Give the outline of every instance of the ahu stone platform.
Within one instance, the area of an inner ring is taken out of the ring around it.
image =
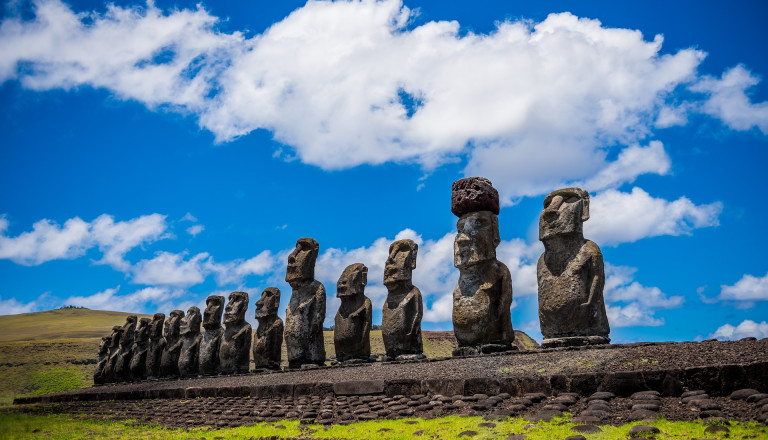
[[[534,418],[569,412],[584,422],[613,423],[662,415],[672,419],[719,417],[742,420],[765,420],[768,414],[762,411],[768,391],[768,339],[731,342],[644,343],[562,348],[489,354],[480,356],[371,363],[263,373],[166,380],[153,380],[97,386],[65,393],[15,399],[16,411],[57,412],[140,419],[173,426],[231,426],[263,421],[298,419],[308,422],[331,423],[410,416],[431,417],[447,414],[467,414],[524,415]]]

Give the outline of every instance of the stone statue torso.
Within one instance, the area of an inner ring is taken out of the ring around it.
[[[423,314],[423,307],[421,294],[418,288],[414,286],[403,298],[389,297],[384,302],[382,317],[382,335],[387,355],[392,358],[402,354],[419,354],[423,352],[421,332],[421,322]]]
[[[489,270],[462,270],[458,284],[453,293],[453,316],[454,332],[460,346],[493,343],[511,344],[514,340],[514,333],[511,323],[511,315],[510,310],[512,297],[511,276],[507,267],[502,262],[491,260]]]
[[[198,370],[198,358],[200,343],[202,336],[200,333],[194,333],[182,337],[182,344],[179,355],[179,360],[178,364],[179,368],[179,372],[181,376],[188,376],[197,374]]]
[[[199,351],[199,373],[204,374],[215,374],[218,372],[219,362],[218,363],[219,355],[220,341],[224,331],[222,327],[211,330],[205,330],[202,334]]]
[[[284,327],[283,321],[279,317],[275,316],[271,319],[267,318],[259,322],[253,344],[253,358],[255,367],[262,367],[275,368],[280,366],[282,343]]]
[[[224,331],[220,341],[219,356],[219,370],[223,372],[246,372],[249,370],[251,342],[252,338],[252,328],[247,322],[243,321],[242,325],[234,326],[224,324]]]
[[[366,357],[370,356],[370,331],[372,315],[372,306],[369,298],[364,297],[358,308],[354,300],[342,301],[341,305],[335,317],[334,338],[337,359],[341,359],[345,357]]]
[[[287,308],[285,327],[285,339],[287,350],[288,362],[303,361],[310,363],[321,363],[325,361],[325,351],[323,333],[323,324],[325,313],[326,300],[324,287],[319,281],[313,280],[312,282],[305,284],[294,290]]]

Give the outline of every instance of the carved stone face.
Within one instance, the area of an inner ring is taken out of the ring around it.
[[[274,287],[268,287],[262,292],[262,296],[256,303],[255,318],[263,318],[277,315],[279,307],[281,293],[280,290]]]
[[[151,320],[148,318],[141,318],[136,328],[135,333],[135,342],[138,344],[142,344],[148,341],[149,339],[151,324]]]
[[[544,240],[553,236],[573,234],[579,235],[583,235],[583,222],[589,218],[589,196],[587,192],[576,188],[567,188],[552,192],[545,198],[544,205],[544,209],[540,215],[539,234],[539,239]]]
[[[416,258],[418,250],[418,245],[411,240],[399,240],[392,243],[389,249],[389,256],[385,264],[384,275],[384,284],[387,285],[395,284],[400,281],[408,281],[412,279],[412,272],[416,267]]]
[[[166,321],[166,330],[165,335],[166,339],[178,337],[180,333],[180,327],[181,321],[184,316],[184,312],[180,310],[173,310]]]
[[[247,292],[232,292],[229,296],[228,302],[225,309],[224,318],[224,324],[235,324],[242,323],[245,319],[245,314],[248,306],[249,298]]]
[[[99,355],[103,355],[107,353],[111,344],[111,336],[103,336],[100,343],[99,348]]]
[[[364,294],[365,285],[367,284],[367,267],[360,263],[356,263],[346,267],[337,283],[337,297],[342,298],[346,298]]]
[[[203,327],[207,330],[215,330],[221,326],[221,322],[225,299],[223,296],[211,295],[206,300],[206,308],[204,312]]]
[[[163,337],[163,330],[166,326],[165,314],[161,313],[154,313],[150,326],[150,339],[157,340]]]
[[[123,332],[121,337],[120,346],[130,347],[133,345],[137,318],[136,316],[131,315],[126,318],[126,322],[123,327]]]
[[[457,221],[457,228],[458,232],[454,244],[454,265],[458,268],[468,267],[488,260],[492,260],[496,258],[495,248],[500,242],[497,216],[489,211],[479,211],[466,214]]]
[[[285,281],[289,283],[293,287],[294,284],[299,284],[305,281],[314,279],[314,268],[319,249],[318,243],[313,238],[302,238],[297,241],[295,250],[289,255]]]
[[[123,332],[123,328],[120,326],[114,326],[111,335],[110,334],[111,343],[110,347],[115,348],[119,347],[121,337]]]
[[[202,319],[201,316],[200,311],[198,307],[193,306],[188,309],[186,316],[181,320],[180,329],[180,334],[184,335],[192,333],[199,333]]]

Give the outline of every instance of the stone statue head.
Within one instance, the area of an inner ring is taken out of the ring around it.
[[[150,326],[150,338],[153,340],[158,340],[162,338],[166,320],[165,319],[165,315],[162,313],[154,313]]]
[[[121,326],[113,326],[111,336],[110,334],[110,339],[111,343],[110,348],[118,348],[120,344],[120,340],[123,332],[123,327]]]
[[[275,287],[268,287],[263,291],[260,299],[256,303],[255,318],[259,319],[277,315],[279,307],[281,293],[279,289]]]
[[[497,258],[495,250],[500,242],[497,216],[490,211],[476,211],[464,215],[457,221],[457,234],[454,243],[454,265],[458,268],[469,267],[476,264]]]
[[[544,209],[540,215],[539,234],[539,239],[542,241],[554,236],[575,234],[581,237],[583,233],[583,222],[589,219],[589,193],[579,188],[567,188],[554,191],[547,195],[544,201]]]
[[[180,333],[180,329],[181,321],[184,316],[184,312],[181,310],[174,310],[170,312],[169,317],[165,322],[166,329],[165,330],[165,335],[166,339],[170,338],[174,338],[178,337]]]
[[[214,330],[220,327],[225,302],[225,298],[223,296],[211,295],[206,298],[206,306],[203,318],[203,327],[207,330]]]
[[[337,283],[337,297],[342,299],[364,294],[364,290],[367,283],[367,278],[368,268],[364,265],[360,263],[356,263],[346,267]]]
[[[285,281],[289,283],[293,288],[295,284],[299,285],[308,280],[314,280],[314,269],[319,250],[319,244],[312,238],[301,238],[297,241],[295,250],[289,255]]]
[[[100,343],[99,348],[98,354],[103,355],[107,354],[111,345],[111,336],[103,336]]]
[[[151,320],[148,318],[141,318],[136,328],[135,333],[135,343],[140,344],[146,343],[149,339],[151,326]]]
[[[195,306],[193,306],[188,309],[186,316],[181,320],[180,329],[180,334],[183,335],[190,334],[199,333],[202,319],[199,308]]]
[[[131,347],[134,342],[135,330],[136,328],[137,316],[131,315],[126,317],[126,321],[123,327],[123,332],[121,337],[120,346],[123,347]]]
[[[412,272],[416,267],[416,259],[418,251],[418,245],[413,241],[409,239],[394,241],[390,246],[389,251],[389,255],[385,264],[383,284],[389,285],[395,284],[401,281],[410,281],[412,278]]]
[[[238,324],[244,322],[249,300],[249,295],[245,292],[232,292],[229,296],[227,305],[226,306],[223,320],[225,324]]]

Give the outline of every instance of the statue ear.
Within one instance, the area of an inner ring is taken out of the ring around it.
[[[418,244],[414,243],[413,244],[411,250],[411,260],[410,269],[412,270],[416,268],[416,264],[418,251]]]
[[[493,239],[494,247],[497,247],[500,243],[500,237],[498,225],[498,217],[495,215],[492,216],[493,229],[493,233],[494,235]]]
[[[590,197],[588,191],[582,190],[580,195],[582,200],[582,214],[581,218],[582,222],[587,221],[590,217],[589,209],[589,205]]]
[[[368,268],[365,266],[364,265],[361,271],[361,281],[363,286],[366,286],[367,284],[367,280]]]

